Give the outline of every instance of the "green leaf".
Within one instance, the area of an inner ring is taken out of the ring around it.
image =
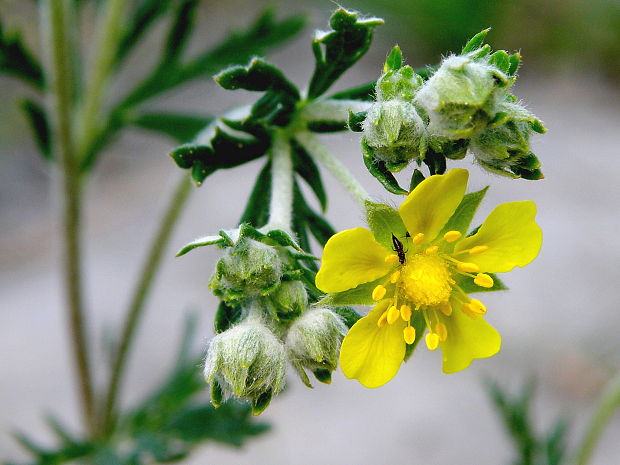
[[[472,193],[465,194],[463,198],[450,218],[437,237],[443,236],[446,232],[454,230],[458,231],[465,235],[481,202],[484,198],[488,189],[488,186],[480,190]]]
[[[136,127],[161,133],[169,136],[181,143],[187,142],[193,140],[199,132],[209,124],[213,122],[213,117],[197,115],[180,114],[161,112],[148,112],[139,114],[127,121]]]
[[[470,39],[467,43],[462,50],[462,54],[466,54],[478,49],[482,47],[487,35],[491,28],[488,28],[483,30]]]
[[[306,123],[306,126],[309,131],[321,133],[330,133],[344,131],[348,129],[348,127],[346,123],[339,121],[310,121]]]
[[[354,113],[349,110],[348,126],[351,131],[356,132],[363,132],[363,123],[367,115],[367,111],[365,111]]]
[[[220,302],[214,320],[214,329],[216,333],[220,333],[227,330],[234,325],[238,323],[243,315],[243,309],[239,306],[229,306],[224,302]]]
[[[400,239],[406,235],[407,231],[397,210],[387,205],[374,203],[367,201],[365,204],[367,221],[376,241],[388,250],[393,250],[392,234]]]
[[[374,153],[364,140],[362,140],[363,159],[366,167],[370,173],[372,175],[390,192],[394,194],[401,195],[408,194],[408,191],[400,187],[397,181],[391,172],[387,168],[384,162],[374,157]]]
[[[24,112],[34,134],[34,138],[38,148],[43,157],[48,161],[52,159],[51,134],[49,124],[44,109],[38,104],[32,100],[28,99],[24,99],[21,103],[21,107]]]
[[[248,223],[257,228],[264,226],[267,223],[269,214],[269,206],[271,194],[271,164],[269,160],[260,171],[256,179],[255,184],[249,198],[244,211],[239,221],[239,224]]]
[[[332,311],[339,315],[343,320],[343,321],[348,328],[351,328],[362,316],[352,308],[347,306],[339,306],[332,309]]]
[[[19,32],[7,33],[0,22],[0,72],[22,79],[39,90],[43,90],[45,86],[45,77],[40,63],[28,49],[20,36]]]
[[[494,283],[493,287],[489,288],[481,287],[475,284],[473,278],[467,277],[468,276],[457,275],[454,277],[458,286],[467,294],[508,290],[508,288],[495,274],[491,273],[486,273],[493,279]]]
[[[357,13],[340,8],[332,14],[330,21],[331,31],[317,34],[313,42],[312,46],[316,61],[314,72],[309,85],[308,98],[313,99],[323,94],[341,75],[364,55],[370,46],[372,40],[373,30],[377,25],[383,24],[383,20],[376,18],[363,19],[358,17]]]
[[[253,58],[251,62],[246,66],[235,66],[222,71],[214,77],[215,81],[224,88],[228,90],[232,90],[243,89],[251,91],[266,91],[271,90],[281,92],[287,94],[296,101],[300,98],[299,91],[284,75],[280,70],[271,64],[260,58]]]
[[[396,71],[400,69],[403,64],[403,60],[402,53],[400,47],[397,45],[392,48],[386,60],[383,70],[384,74],[390,71]]]
[[[209,236],[204,236],[196,239],[187,244],[182,248],[179,251],[176,255],[177,258],[183,255],[196,248],[211,245],[221,245],[225,244],[225,240],[219,235],[213,235]]]
[[[372,298],[372,292],[377,285],[381,284],[385,281],[385,277],[383,277],[371,282],[361,284],[354,288],[344,291],[338,293],[328,294],[319,300],[318,305],[337,306],[346,305],[344,306],[355,305],[373,305],[376,303]]]
[[[310,208],[306,208],[305,213],[307,227],[320,245],[324,247],[326,243],[336,232],[332,226],[320,215],[315,212]]]
[[[415,169],[412,174],[409,191],[412,192],[425,178],[423,174],[420,170],[416,169]]]
[[[325,211],[327,207],[327,195],[322,180],[320,171],[314,161],[299,143],[292,139],[292,145],[295,156],[293,157],[294,169],[305,181],[315,194],[320,204],[322,211]]]
[[[373,81],[368,83],[348,89],[341,91],[335,93],[328,97],[328,99],[335,100],[350,100],[375,101],[375,86],[377,82]]]
[[[182,0],[179,4],[175,13],[174,19],[167,38],[160,66],[168,65],[173,62],[179,59],[184,50],[193,29],[196,14],[196,10],[200,0]]]

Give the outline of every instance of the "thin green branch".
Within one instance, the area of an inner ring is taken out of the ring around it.
[[[48,0],[42,6],[42,25],[46,34],[49,58],[46,64],[49,69],[46,74],[50,77],[49,98],[55,129],[57,158],[60,162],[62,213],[63,279],[68,301],[68,321],[73,353],[77,370],[83,417],[87,430],[92,432],[94,428],[94,398],[87,346],[82,290],[81,241],[81,180],[77,163],[71,124],[72,91],[72,77],[69,46],[66,27],[69,14],[68,8],[73,7],[73,2],[66,0]]]
[[[601,397],[597,408],[586,430],[583,441],[578,449],[574,461],[575,465],[586,465],[590,460],[595,448],[599,441],[603,431],[613,416],[620,408],[620,372],[608,384]]]
[[[293,185],[293,165],[291,155],[291,146],[285,135],[281,133],[275,133],[271,155],[271,192],[269,210],[269,218],[266,229],[279,228],[290,232],[292,221]]]
[[[175,226],[186,205],[192,186],[187,176],[183,174],[177,184],[156,234],[150,246],[149,251],[141,271],[139,279],[127,311],[118,348],[114,357],[102,412],[102,431],[104,435],[110,433],[114,424],[116,407],[118,402],[118,395],[132,342],[139,322],[145,308],[146,299],[150,291]]]

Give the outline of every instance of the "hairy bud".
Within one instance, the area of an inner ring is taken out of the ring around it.
[[[305,310],[308,304],[308,295],[305,287],[301,281],[283,281],[277,289],[273,293],[269,295],[268,300],[274,311],[276,318],[280,321],[290,321],[300,316]]]

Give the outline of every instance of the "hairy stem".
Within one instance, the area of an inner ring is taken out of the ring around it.
[[[297,140],[309,154],[319,161],[347,190],[350,194],[352,198],[364,206],[365,202],[369,199],[369,195],[364,188],[344,165],[330,153],[330,152],[320,141],[317,137],[308,132],[300,132],[295,135]]]
[[[147,297],[151,288],[172,234],[174,228],[187,203],[192,186],[189,180],[185,174],[179,179],[157,232],[150,246],[148,254],[141,270],[140,277],[130,302],[122,328],[120,342],[114,357],[102,412],[102,433],[107,434],[111,431],[115,420],[115,412],[118,400],[118,395],[126,366],[129,352],[139,322],[144,310]]]
[[[291,156],[291,147],[289,142],[283,134],[277,133],[274,138],[271,155],[272,159],[271,168],[271,195],[269,209],[269,220],[266,229],[276,228],[280,228],[290,232],[292,219],[293,183],[293,166]]]
[[[81,178],[79,173],[73,136],[71,115],[73,83],[70,59],[71,49],[68,39],[68,19],[73,2],[60,0],[48,0],[42,7],[42,25],[45,33],[48,56],[46,64],[51,83],[48,89],[54,132],[59,136],[55,138],[55,151],[59,162],[61,179],[62,225],[62,272],[68,307],[68,323],[75,366],[77,372],[83,419],[87,431],[93,433],[95,413],[92,377],[88,355],[82,292],[81,235]]]
[[[600,439],[602,433],[605,428],[614,415],[620,408],[620,372],[608,383],[602,395],[597,408],[591,420],[574,460],[575,465],[585,465],[589,462],[593,452]]]

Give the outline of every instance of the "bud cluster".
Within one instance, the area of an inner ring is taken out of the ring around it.
[[[530,149],[530,137],[533,132],[544,133],[545,129],[541,122],[518,102],[509,91],[515,81],[520,59],[518,54],[511,55],[501,50],[491,54],[490,46],[483,44],[487,31],[483,31],[468,43],[461,54],[446,57],[436,71],[424,79],[409,66],[403,66],[400,49],[396,46],[389,55],[375,89],[376,101],[366,113],[361,128],[364,132],[363,143],[366,152],[390,171],[399,171],[411,161],[428,163],[439,158],[460,159],[470,152],[482,167],[500,174],[528,179],[542,179],[539,161]]]
[[[254,414],[260,414],[268,405],[272,397],[284,388],[288,361],[292,364],[304,383],[311,387],[306,370],[312,371],[320,382],[330,383],[332,371],[336,369],[341,342],[348,329],[340,317],[330,309],[310,306],[308,294],[290,248],[264,238],[251,237],[241,234],[236,242],[227,245],[208,286],[227,308],[238,308],[238,315],[211,341],[205,361],[205,380],[211,384],[212,403],[216,406],[231,396],[250,401]]]

